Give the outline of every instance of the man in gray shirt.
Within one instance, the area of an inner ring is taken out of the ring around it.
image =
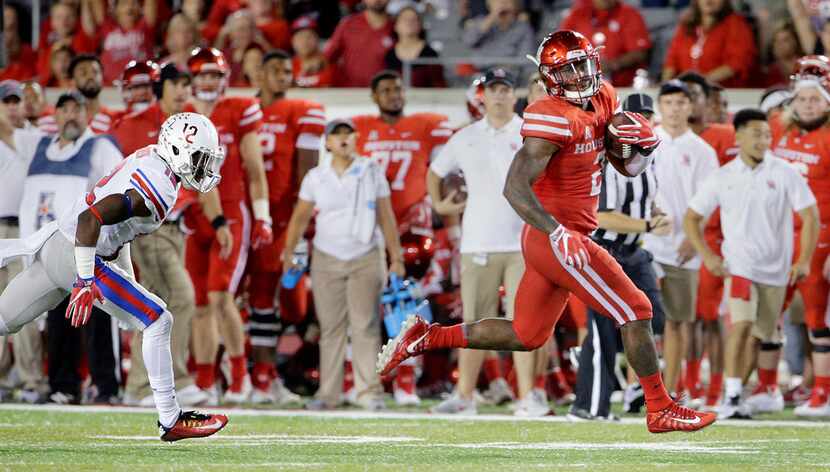
[[[475,55],[491,57],[516,57],[523,58],[525,54],[532,54],[535,50],[536,43],[533,30],[528,22],[520,18],[517,0],[486,0],[489,14],[468,20],[464,25],[463,42],[475,51]],[[479,69],[484,69],[487,65],[479,64]]]

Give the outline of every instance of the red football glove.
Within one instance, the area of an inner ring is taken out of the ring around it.
[[[253,249],[257,249],[265,245],[270,244],[273,240],[273,234],[270,222],[262,220],[256,220],[251,237]]]
[[[103,303],[104,299],[100,291],[96,285],[94,279],[90,279],[86,280],[78,278],[74,284],[65,316],[67,319],[71,319],[71,326],[78,327],[85,325],[88,321],[90,317],[92,308],[95,300]]]
[[[591,261],[583,241],[586,237],[578,232],[567,229],[561,224],[554,232],[549,235],[550,242],[555,254],[559,257],[568,265],[581,269]]]
[[[650,154],[659,144],[660,140],[655,134],[653,128],[646,118],[640,114],[626,111],[624,114],[636,123],[634,124],[616,126],[617,135],[620,142],[624,144],[635,145],[640,148],[644,155]]]

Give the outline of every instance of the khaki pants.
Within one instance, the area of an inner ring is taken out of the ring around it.
[[[732,323],[741,322],[749,322],[753,323],[751,335],[763,342],[778,342],[778,319],[784,303],[786,294],[786,287],[773,286],[752,282],[750,290],[750,300],[731,297],[732,278],[726,278],[725,287],[727,298],[727,304]]]
[[[191,330],[191,321],[194,314],[195,298],[194,289],[190,278],[184,267],[183,252],[184,236],[175,224],[164,224],[154,233],[140,237],[131,243],[132,258],[138,267],[142,285],[165,301],[174,319],[171,337],[171,350],[176,390],[180,390],[194,384],[187,368]],[[126,386],[126,393],[135,398],[140,399],[152,394],[142,352],[142,333],[135,331],[131,343],[131,366]]]
[[[6,337],[0,336],[0,378],[5,377],[12,368],[12,351],[19,378],[23,388],[45,392],[49,390],[43,372],[43,355],[44,347],[38,323],[29,323],[12,336]],[[16,259],[0,269],[0,294],[8,284],[23,269],[23,259]],[[19,231],[17,225],[10,225],[4,222],[0,222],[0,239],[10,239],[19,237]],[[12,350],[9,345],[10,340],[14,346]]]
[[[380,380],[375,370],[375,361],[381,344],[380,331],[379,300],[385,275],[380,250],[373,250],[365,255],[353,260],[344,261],[314,248],[311,266],[311,276],[313,297],[321,331],[319,346],[320,354],[320,387],[316,396],[331,406],[339,404],[342,390],[347,340],[347,331],[351,339],[354,380],[358,403],[363,403],[383,393]]]
[[[695,314],[698,280],[698,271],[681,268],[665,264],[660,264],[665,275],[661,280],[660,288],[667,321],[682,322],[693,322],[697,319]]]
[[[499,289],[502,284],[505,288],[506,298],[504,309],[507,319],[513,318],[515,296],[519,283],[524,272],[524,262],[521,252],[504,252],[500,253],[466,253],[461,255],[461,295],[463,310],[463,321],[467,323],[474,322],[484,318],[499,316]]]

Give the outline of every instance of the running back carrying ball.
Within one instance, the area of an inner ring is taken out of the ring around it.
[[[637,113],[625,111],[614,115],[608,123],[604,141],[605,155],[606,160],[612,164],[617,171],[626,176],[631,177],[637,175],[626,169],[626,162],[637,155],[648,156],[656,147],[659,142],[657,138],[653,137],[654,142],[649,142],[644,145],[634,144],[632,135],[637,135],[639,130],[646,131],[651,129],[651,125],[645,117]]]

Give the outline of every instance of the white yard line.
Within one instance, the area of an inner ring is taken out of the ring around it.
[[[399,420],[420,421],[441,420],[463,422],[534,422],[571,423],[565,416],[549,416],[537,418],[525,418],[496,414],[484,414],[472,416],[462,416],[441,414],[398,412],[373,412],[349,410],[331,411],[279,410],[271,410],[236,408],[199,408],[200,411],[228,414],[231,418],[235,416],[277,417],[286,418],[306,418],[372,420]],[[118,406],[37,405],[13,404],[0,404],[0,411],[43,411],[77,413],[153,413],[155,409],[149,408]],[[724,426],[759,427],[830,428],[830,421],[776,420],[756,420],[720,420],[715,425]],[[605,426],[612,427],[619,424],[626,425],[643,425],[644,418],[624,418],[619,422],[601,423]]]

